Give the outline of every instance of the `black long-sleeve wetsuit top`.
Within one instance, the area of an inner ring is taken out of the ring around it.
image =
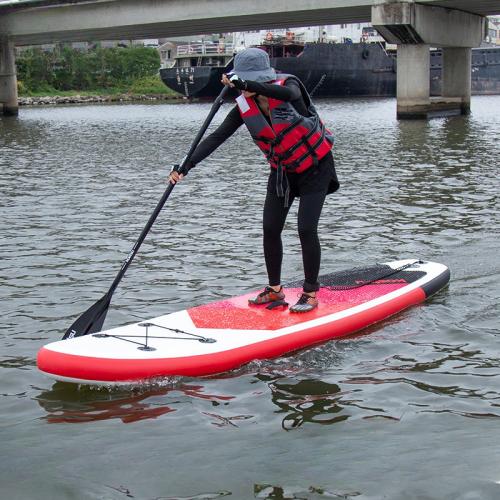
[[[237,105],[229,113],[218,128],[199,144],[192,156],[190,168],[192,168],[208,156],[223,143],[236,132],[237,129],[244,123]],[[290,102],[293,105],[297,112],[303,116],[310,116],[302,95],[299,84],[295,79],[291,78],[285,82],[285,85],[280,85],[247,81],[247,91],[257,93],[255,94]]]

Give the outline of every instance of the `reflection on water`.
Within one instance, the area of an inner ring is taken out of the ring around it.
[[[260,499],[291,500],[295,499],[302,500],[310,500],[326,498],[349,499],[358,497],[361,493],[357,492],[335,492],[326,490],[320,487],[311,486],[307,488],[293,487],[287,487],[264,484],[254,484],[254,497]]]
[[[176,411],[176,406],[183,404],[188,398],[198,398],[209,401],[214,407],[222,402],[232,400],[233,396],[205,394],[203,385],[190,385],[178,384],[175,388],[140,391],[130,388],[125,390],[93,389],[84,386],[78,387],[78,385],[56,382],[50,391],[43,391],[36,398],[41,407],[47,412],[46,419],[48,423],[82,423],[94,421],[113,419],[119,419],[124,423],[132,423],[147,419],[154,419],[171,412]],[[228,420],[213,414],[211,416],[224,420]]]
[[[283,429],[295,428],[306,422],[324,424],[331,424],[343,421],[349,418],[349,414],[341,414],[344,408],[340,387],[336,384],[330,384],[317,380],[302,380],[296,381],[284,379],[271,382],[269,386],[271,390],[273,403],[280,408],[280,413],[285,414],[282,423]]]
[[[395,355],[376,363],[365,364],[366,374],[349,377],[344,382],[348,384],[361,385],[370,384],[383,385],[394,384],[398,386],[407,385],[423,392],[415,395],[407,404],[416,407],[415,413],[449,413],[472,418],[500,418],[500,394],[496,380],[500,359],[488,357],[478,349],[472,349],[466,344],[453,346],[436,343],[430,344],[407,342],[411,346],[419,349],[422,356],[420,361],[407,356]],[[476,387],[471,387],[471,382],[477,378]],[[432,395],[440,396],[437,400]],[[424,353],[424,349],[431,352]],[[433,359],[421,360],[429,357]]]
[[[428,121],[395,121],[395,100],[318,100],[321,115],[336,134],[335,154],[341,189],[327,200],[320,225],[323,273],[406,257],[442,261],[452,269],[451,286],[426,302],[348,339],[332,342],[273,360],[257,361],[218,378],[169,380],[141,387],[98,390],[50,381],[35,369],[35,354],[43,344],[61,338],[71,322],[106,291],[163,192],[166,173],[184,154],[208,111],[209,104],[98,106],[23,109],[18,119],[0,119],[0,221],[0,303],[3,307],[0,334],[0,433],[4,452],[0,470],[1,494],[7,498],[185,498],[357,498],[364,500],[419,498],[455,500],[499,498],[500,351],[498,341],[500,263],[498,259],[500,123],[498,96],[473,98],[472,115]],[[261,215],[267,169],[245,131],[240,131],[208,161],[196,167],[173,193],[116,293],[105,325],[109,327],[148,318],[259,288],[266,280],[261,248]],[[302,269],[294,206],[285,229],[284,280],[299,277]],[[18,480],[20,470],[31,473]],[[214,118],[220,124],[225,110]]]

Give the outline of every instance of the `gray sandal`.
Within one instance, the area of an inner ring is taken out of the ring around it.
[[[297,303],[289,308],[289,311],[293,313],[303,313],[311,311],[317,307],[319,302],[316,297],[313,297],[305,293],[302,293]]]

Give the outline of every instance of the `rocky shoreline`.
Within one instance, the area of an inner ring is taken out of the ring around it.
[[[186,99],[182,96],[178,95],[154,94],[115,94],[117,95],[94,96],[82,96],[78,95],[72,96],[43,96],[37,97],[18,97],[18,106],[56,105],[63,104],[82,104],[124,102],[151,101],[180,101]]]

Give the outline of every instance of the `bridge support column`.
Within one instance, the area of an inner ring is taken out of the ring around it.
[[[397,118],[428,118],[439,116],[469,113],[471,96],[471,48],[479,46],[484,38],[487,24],[485,18],[461,11],[415,3],[411,0],[401,2],[388,1],[372,6],[372,23],[387,42],[398,46],[397,75]],[[442,90],[442,97],[430,97],[430,47],[443,47]]]
[[[0,107],[3,107],[3,114],[9,116],[14,116],[18,114],[18,101],[17,84],[14,47],[13,43],[5,36],[0,36]]]
[[[424,44],[415,45],[398,45],[397,56],[397,114],[398,118],[411,117],[418,116],[424,109],[428,109],[430,105],[430,59],[429,46]]]
[[[466,114],[470,113],[471,94],[471,72],[472,50],[469,48],[455,48],[446,47],[442,49],[442,98],[453,97],[461,99],[461,110],[462,114]]]

